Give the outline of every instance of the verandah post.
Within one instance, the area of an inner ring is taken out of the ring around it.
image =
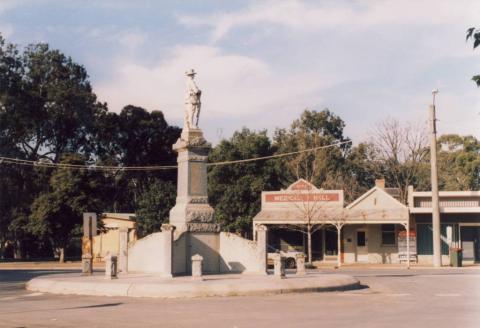
[[[337,226],[336,224],[337,230],[337,266],[338,268],[341,267],[341,230],[343,225],[339,224]]]

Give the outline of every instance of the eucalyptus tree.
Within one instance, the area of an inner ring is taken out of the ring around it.
[[[440,187],[444,190],[480,190],[480,141],[473,136],[447,135],[443,135],[438,139],[439,149],[438,155],[439,177],[439,181]]]
[[[260,211],[261,195],[262,190],[276,190],[280,185],[274,160],[259,160],[261,161],[245,162],[236,164],[211,166],[208,171],[208,190],[209,200],[215,210],[215,214],[218,221],[222,226],[223,230],[237,232],[247,236],[251,232],[252,218]],[[211,152],[208,160],[213,163],[217,162],[232,161],[273,155],[275,150],[265,130],[256,132],[243,127],[242,131],[236,131],[230,139],[221,141]]]
[[[50,240],[52,245],[58,250],[60,263],[64,261],[65,249],[71,239],[80,229],[82,221],[82,216],[84,212],[100,212],[101,208],[100,196],[102,179],[98,172],[85,169],[77,170],[63,168],[59,168],[54,171],[49,180],[49,191],[41,193],[32,204],[30,218],[28,225],[31,232],[40,237]],[[61,158],[61,163],[70,164],[82,164],[86,161],[82,156],[75,154],[66,155]]]
[[[345,125],[344,120],[327,109],[322,110],[324,111],[306,110],[301,114],[300,118],[295,120],[291,125],[289,129],[276,129],[274,137],[274,144],[278,153],[299,152],[299,153],[290,157],[286,160],[278,161],[279,169],[282,173],[281,179],[285,186],[301,178],[306,180],[317,186],[323,186],[329,175],[336,174],[341,169],[345,162],[345,156],[351,147],[349,143],[349,139],[345,137],[343,132]],[[329,145],[339,143],[339,146],[320,149],[313,151],[304,151],[310,149]]]

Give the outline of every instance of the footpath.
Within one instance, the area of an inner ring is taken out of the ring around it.
[[[108,296],[146,297],[163,298],[189,298],[219,296],[241,296],[330,291],[348,290],[362,288],[359,281],[351,276],[343,274],[325,274],[316,272],[303,275],[289,274],[283,279],[270,275],[236,274],[205,275],[202,280],[193,280],[191,276],[168,278],[150,274],[133,274],[119,275],[118,279],[106,280],[103,274],[95,274],[91,276],[82,276],[76,273],[47,275],[34,278],[27,283],[26,288],[31,291],[61,294]]]
[[[67,261],[63,263],[60,263],[57,261],[13,261],[11,262],[0,262],[0,270],[60,270],[64,269],[67,270],[76,269],[81,270],[81,261]],[[94,269],[104,269],[105,267],[104,263],[94,263]]]

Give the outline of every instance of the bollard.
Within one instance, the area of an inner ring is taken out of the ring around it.
[[[297,269],[296,274],[299,275],[304,275],[306,274],[305,267],[305,255],[302,253],[300,253],[296,255],[296,267]]]
[[[92,275],[93,271],[92,255],[90,254],[85,254],[83,255],[82,256],[82,275]]]
[[[109,254],[105,257],[105,279],[109,279],[109,280],[118,278],[117,277],[117,256],[113,256]]]
[[[276,254],[275,258],[274,256],[274,276],[280,279],[282,279],[286,278],[285,273],[285,257],[283,257],[279,254]]]
[[[192,261],[192,276],[193,280],[203,280],[202,275],[202,265],[203,257],[198,254],[194,255],[191,259]]]
[[[119,230],[119,246],[118,267],[118,271],[119,271],[123,274],[129,273],[128,272],[128,228],[126,227],[120,227]]]

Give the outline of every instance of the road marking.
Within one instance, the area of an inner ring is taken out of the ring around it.
[[[457,297],[461,296],[461,294],[455,293],[441,293],[437,294],[434,294],[434,296],[441,297]]]
[[[395,294],[386,294],[388,295],[396,297],[410,296],[412,294],[408,293],[397,293]]]
[[[43,293],[32,293],[30,294],[22,295],[6,297],[0,298],[0,301],[4,301],[13,300],[19,299],[27,297],[34,297],[43,295]]]
[[[6,297],[0,298],[0,301],[4,301],[13,300],[20,298],[19,296],[15,296],[11,297]]]

